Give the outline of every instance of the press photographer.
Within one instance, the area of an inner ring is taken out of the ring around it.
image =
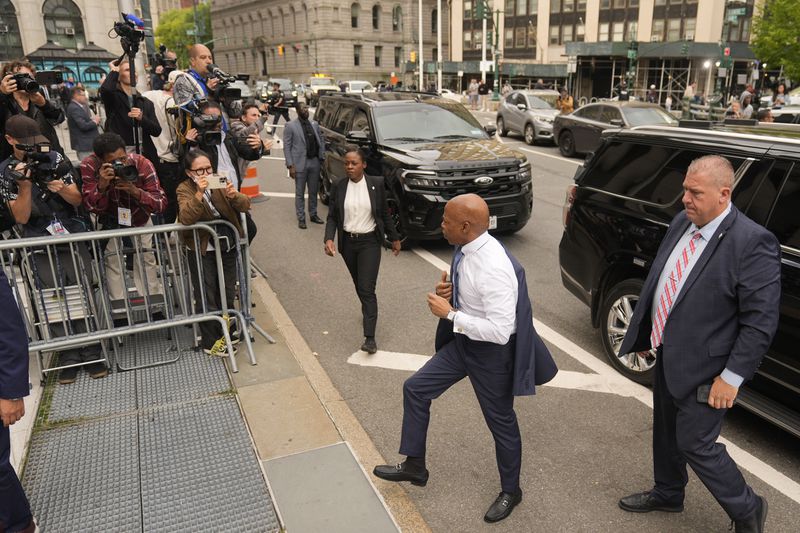
[[[265,126],[268,116],[262,108],[255,104],[245,104],[239,119],[232,121],[230,128],[230,133],[237,143],[246,145],[254,149],[255,145],[255,135],[259,137]],[[244,175],[249,164],[248,159],[240,158],[239,165],[239,171],[240,177]],[[273,142],[272,140],[262,140],[263,150],[262,155],[266,155],[270,153]]]
[[[82,192],[84,204],[91,212],[96,213],[103,229],[152,226],[151,215],[161,213],[165,210],[167,201],[151,162],[142,155],[126,153],[125,143],[121,136],[114,133],[103,133],[95,139],[93,146],[94,153],[81,162]],[[124,296],[122,273],[117,255],[117,240],[111,239],[106,250],[107,257],[105,262],[109,295],[112,300],[121,300]],[[157,269],[154,254],[146,251],[142,256],[146,272],[141,271],[139,258],[134,259],[134,282],[140,293],[145,294],[145,280],[150,294],[159,294],[161,290],[157,280]],[[141,239],[144,248],[152,248],[152,235]]]
[[[150,81],[151,90],[163,90],[166,83],[169,77],[169,74],[177,69],[177,55],[173,52],[167,50],[166,45],[159,45],[159,52],[154,55],[154,66]]]
[[[71,164],[60,153],[51,150],[48,139],[41,134],[38,124],[29,117],[18,115],[7,120],[5,138],[12,148],[13,155],[0,163],[0,190],[12,213],[16,223],[20,225],[23,237],[57,236],[87,231],[87,223],[77,210],[81,203],[81,194],[73,179]],[[85,265],[90,265],[91,258],[85,245],[77,245],[72,248],[68,246],[56,248],[57,257],[51,258],[47,254],[33,253],[30,258],[37,289],[59,287],[54,275],[51,260],[58,266],[63,284],[72,285],[78,282],[72,250],[76,250],[81,256]],[[97,345],[61,351],[58,366],[87,363],[86,368],[93,379],[107,376],[107,368],[103,362],[97,361],[100,351]],[[59,376],[59,383],[66,384],[74,382],[79,366],[62,370]],[[65,335],[65,321],[49,320],[49,326],[58,337]],[[83,320],[74,320],[71,325],[73,332],[86,332]]]
[[[65,117],[61,109],[47,100],[45,94],[40,85],[35,79],[36,69],[31,63],[23,60],[16,60],[5,64],[2,70],[2,80],[0,84],[0,131],[9,118],[16,115],[25,115],[32,119],[39,125],[39,129],[49,142],[52,149],[63,154],[63,150],[59,142],[54,126],[64,121]],[[8,158],[12,153],[11,147],[5,139],[0,136],[0,160]]]

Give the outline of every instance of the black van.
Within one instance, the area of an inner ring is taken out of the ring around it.
[[[494,138],[496,130],[493,126],[484,127],[459,103],[429,94],[408,92],[383,92],[359,94],[339,94],[322,97],[314,118],[318,121],[324,134],[327,152],[322,171],[320,198],[326,205],[332,182],[345,178],[344,159],[346,144],[359,144],[369,151],[367,174],[384,176],[390,211],[405,246],[411,240],[441,238],[441,221],[445,203],[456,195],[475,192],[485,199],[490,209],[490,230],[513,232],[521,229],[530,218],[532,209],[531,168],[526,156],[511,149]]]
[[[682,184],[689,162],[702,155],[717,154],[728,158],[736,171],[732,202],[747,216],[771,230],[780,240],[782,252],[782,291],[780,325],[772,345],[755,377],[740,392],[736,402],[800,437],[800,254],[800,129],[793,125],[768,124],[756,127],[717,126],[707,130],[667,127],[641,127],[606,135],[598,151],[576,172],[575,183],[569,187],[564,208],[564,232],[558,249],[563,285],[589,307],[593,326],[599,329],[607,357],[615,368],[638,383],[651,383],[655,358],[631,354],[618,358],[618,351],[625,334],[645,278],[670,221],[682,208]]]

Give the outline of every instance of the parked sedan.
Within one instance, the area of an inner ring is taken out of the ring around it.
[[[594,152],[599,146],[602,132],[608,129],[614,129],[647,125],[660,125],[677,126],[678,120],[656,104],[652,104],[632,101],[605,101],[586,105],[569,114],[557,116],[553,126],[553,134],[562,155],[566,157],[572,157],[577,154]]]
[[[538,141],[553,142],[553,121],[559,113],[555,106],[559,93],[553,90],[521,90],[512,92],[502,99],[497,115],[496,123],[499,134],[504,137],[510,132],[518,132],[523,134],[526,142],[531,145]]]

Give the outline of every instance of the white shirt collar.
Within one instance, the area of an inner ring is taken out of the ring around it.
[[[472,241],[466,244],[461,247],[461,251],[466,254],[477,252],[480,248],[488,242],[490,238],[488,231],[482,234]]]
[[[724,219],[731,211],[731,203],[729,202],[725,210],[719,215],[699,229],[693,222],[690,226],[690,232],[699,231],[703,239],[707,242],[709,242]]]

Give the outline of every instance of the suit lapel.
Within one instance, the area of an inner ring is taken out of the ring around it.
[[[677,298],[670,311],[670,315],[680,303],[698,277],[700,275],[714,253],[724,233],[728,231],[730,227],[736,219],[738,211],[734,206],[731,211],[719,226],[714,234],[704,249],[696,264],[692,268]]]

